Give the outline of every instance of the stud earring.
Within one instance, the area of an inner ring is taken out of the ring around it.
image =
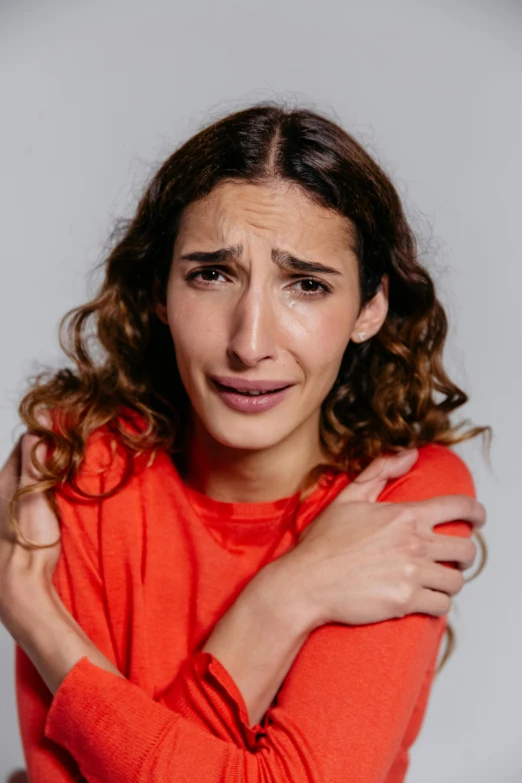
[[[364,332],[358,332],[357,335],[361,341],[364,339],[366,333]]]

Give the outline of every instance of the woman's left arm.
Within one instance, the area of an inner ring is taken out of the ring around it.
[[[407,750],[415,740],[421,728],[433,680],[441,642],[448,618],[417,613],[377,623],[355,626],[333,623],[319,627],[310,634],[297,656],[263,722],[265,733],[258,746],[274,756],[290,757],[292,749],[298,748],[305,768],[312,769],[312,760],[317,766],[317,778],[305,775],[304,780],[336,783],[348,779],[353,783],[383,783],[392,769],[398,776],[408,765]],[[404,503],[421,501],[441,495],[459,494],[477,497],[473,479],[464,461],[448,447],[433,444],[419,449],[419,459],[407,474],[388,483],[378,501]],[[206,699],[204,679],[195,666],[194,658],[185,663],[183,675],[177,678],[173,686],[174,706],[204,725]],[[457,520],[434,526],[434,532],[465,537],[471,536],[472,526],[466,521]],[[236,690],[237,710],[228,709],[226,720],[239,722],[238,715],[244,714],[240,693]]]
[[[69,641],[67,620],[49,612],[42,603],[39,623],[33,623],[31,637],[24,640],[26,651],[44,679],[47,669],[68,671],[55,692],[45,723],[45,736],[65,749],[75,758],[88,783],[108,783],[113,780],[155,783],[184,779],[182,775],[197,783],[219,783],[227,773],[240,783],[282,783],[290,778],[295,783],[340,783],[347,778],[358,783],[382,783],[398,751],[428,671],[432,669],[444,625],[444,618],[416,615],[372,625],[355,627],[331,625],[321,627],[310,635],[286,677],[275,705],[267,711],[264,733],[242,748],[211,734],[208,729],[187,718],[191,710],[200,715],[202,724],[211,705],[222,705],[221,721],[249,725],[228,699],[219,699],[219,686],[230,688],[217,666],[213,676],[207,665],[213,660],[207,653],[195,653],[177,677],[182,699],[175,711],[153,701],[144,691],[107,667],[100,652],[72,629]],[[237,706],[243,703],[238,691]],[[41,621],[46,613],[50,621]]]
[[[192,765],[191,780],[212,781],[233,768],[237,781],[287,780],[287,759],[299,759],[296,782],[343,781],[348,773],[352,781],[381,782],[395,758],[428,672],[432,669],[446,619],[422,615],[412,616],[358,628],[331,624],[317,629],[308,639],[287,676],[275,704],[266,712],[266,730],[248,750],[227,746],[194,721],[188,727],[184,716],[201,711],[202,724],[210,703],[209,692],[232,686],[218,669],[209,670],[211,656],[200,652],[191,657],[177,679],[183,679],[181,716],[152,701],[145,693],[100,661],[90,658],[97,653],[65,617],[55,617],[45,633],[21,641],[37,663],[39,654],[48,658],[62,631],[69,640],[61,655],[71,655],[74,663],[58,687],[47,718],[45,735],[70,751],[92,783],[113,780],[165,781],[179,779],[179,760],[183,755],[183,743],[200,750]],[[435,494],[470,493],[469,474],[459,459],[446,449],[394,484],[381,498],[389,501],[420,500]],[[222,716],[223,722],[246,720],[240,693],[236,692],[237,710],[232,704]],[[469,536],[468,523],[444,524],[444,532]],[[140,735],[135,735],[139,715]],[[128,742],[129,732],[134,733],[133,742]]]

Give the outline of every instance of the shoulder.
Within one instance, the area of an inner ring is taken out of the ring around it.
[[[455,494],[464,494],[476,498],[476,489],[473,477],[465,461],[451,448],[447,446],[433,443],[418,448],[419,455],[417,460],[409,471],[403,476],[389,481],[378,500],[421,501],[438,495]]]
[[[140,514],[135,513],[141,502],[138,464],[149,458],[145,453],[135,460],[130,457],[118,437],[117,429],[113,421],[92,429],[86,437],[81,453],[77,455],[78,464],[55,487],[56,499],[60,517],[64,558],[72,563],[89,563],[93,573],[98,573],[102,541],[113,551],[120,539],[122,530],[136,541],[139,537]],[[53,412],[53,430],[64,437],[64,428],[60,426],[61,413]],[[118,425],[124,428],[133,426],[118,414]]]
[[[132,458],[118,436],[114,423],[124,430],[134,433],[139,432],[145,420],[137,414],[121,406],[116,417],[111,424],[106,423],[91,430],[85,440],[81,455],[77,455],[78,463],[72,484],[69,480],[62,483],[58,489],[70,499],[84,492],[90,494],[101,494],[125,479],[126,473],[128,478],[138,471],[144,458]],[[60,418],[63,413],[55,409],[52,413],[52,429],[61,435]],[[75,491],[75,487],[80,487],[80,492]],[[144,456],[148,460],[148,454]]]

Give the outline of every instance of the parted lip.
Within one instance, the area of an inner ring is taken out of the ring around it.
[[[212,379],[220,385],[242,392],[245,391],[255,391],[266,392],[281,389],[295,384],[284,380],[249,380],[240,378],[224,376],[212,376]]]

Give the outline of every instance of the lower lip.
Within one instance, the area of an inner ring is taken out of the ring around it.
[[[250,396],[222,388],[215,383],[213,385],[223,402],[232,409],[244,412],[252,413],[263,412],[276,406],[281,402],[292,387],[290,386],[276,392]]]

